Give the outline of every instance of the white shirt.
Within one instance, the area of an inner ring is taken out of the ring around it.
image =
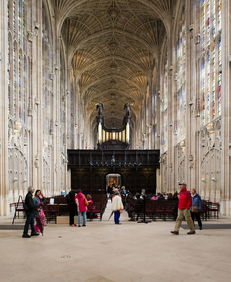
[[[115,211],[124,209],[122,201],[120,196],[119,195],[115,195],[113,198],[112,203],[112,210]]]

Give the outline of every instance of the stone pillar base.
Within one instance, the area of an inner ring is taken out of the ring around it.
[[[220,202],[220,213],[223,215],[227,216],[231,216],[231,200],[223,200],[221,201]]]

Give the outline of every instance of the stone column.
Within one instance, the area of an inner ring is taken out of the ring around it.
[[[223,16],[222,29],[222,59],[223,57],[222,66],[222,95],[223,99],[222,108],[222,145],[221,174],[221,185],[222,189],[221,196],[221,212],[227,215],[231,215],[231,93],[231,31],[231,1],[223,1],[222,12]]]
[[[0,113],[1,111],[0,118],[0,216],[9,214],[8,193],[8,133],[8,86],[7,82],[8,78],[7,70],[8,62],[8,11],[7,7],[8,1],[0,1],[0,81],[1,85],[0,96]]]
[[[199,193],[200,185],[200,178],[201,178],[199,169],[200,165],[200,158],[199,141],[200,119],[200,107],[199,103],[200,99],[200,78],[199,67],[200,67],[199,63],[201,54],[200,49],[200,23],[197,19],[199,14],[199,4],[195,9],[191,9],[191,23],[193,24],[191,27],[191,33],[192,37],[191,44],[192,44],[191,51],[191,65],[192,63],[191,72],[191,96],[192,100],[191,111],[192,111],[191,122],[192,129],[191,136],[191,164],[192,168],[191,173],[191,188],[196,188]],[[193,7],[193,3],[191,3],[191,7]]]
[[[36,5],[32,6],[33,29],[32,50],[32,66],[31,70],[32,84],[32,142],[32,156],[33,160],[32,175],[32,184],[35,188],[42,187],[42,145],[43,135],[42,124],[43,120],[42,115],[42,2],[36,2]]]
[[[61,180],[62,176],[62,172],[61,168],[62,164],[61,159],[62,149],[61,138],[60,140],[61,132],[60,134],[61,126],[60,109],[61,105],[62,93],[60,93],[60,48],[61,40],[57,38],[56,34],[57,33],[53,34],[53,46],[52,46],[55,54],[53,64],[53,68],[52,72],[54,73],[53,87],[54,99],[53,104],[54,102],[53,113],[53,119],[55,123],[54,133],[53,140],[53,156],[54,154],[53,163],[53,172],[52,176],[53,192],[52,190],[53,195],[56,195],[60,193],[61,189],[64,187],[60,187]]]
[[[173,55],[175,51],[174,44],[174,39],[171,34],[170,36],[169,34],[168,44],[167,42],[168,54],[168,107],[168,133],[167,166],[167,176],[163,176],[168,178],[167,181],[167,187],[161,187],[165,190],[161,192],[169,191],[174,190],[175,177],[174,168],[175,161],[174,154],[174,136],[173,132],[174,126],[175,104],[174,102],[175,90],[175,85],[174,80],[173,73],[175,73],[173,65],[174,65],[174,57]]]
[[[194,27],[192,23],[192,17],[191,17],[193,9],[192,10],[191,0],[186,0],[185,14],[186,36],[186,59],[185,64],[186,64],[185,68],[186,74],[186,110],[185,125],[186,137],[185,166],[185,180],[188,185],[188,188],[191,189],[191,187],[195,188],[195,183],[194,179],[195,179],[193,172],[193,151],[194,143],[195,129],[194,125],[196,121],[193,115],[193,97],[195,97],[195,93],[193,87],[193,65],[192,67],[193,59],[193,33]]]

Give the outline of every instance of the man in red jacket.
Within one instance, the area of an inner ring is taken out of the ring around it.
[[[179,182],[180,190],[178,198],[179,198],[178,205],[178,216],[176,220],[176,223],[174,231],[171,231],[172,234],[179,235],[179,230],[181,226],[183,218],[185,217],[186,220],[190,230],[187,234],[189,235],[197,233],[195,232],[195,228],[191,217],[190,211],[192,200],[190,192],[187,190],[187,186],[184,182],[180,183]]]

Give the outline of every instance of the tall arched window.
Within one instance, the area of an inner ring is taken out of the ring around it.
[[[18,110],[20,123],[22,120],[23,110],[22,106],[23,102],[24,91],[23,90],[24,85],[23,84],[23,59],[22,50],[20,50],[19,53],[18,70],[18,102]]]
[[[201,125],[205,125],[215,119],[221,115],[221,90],[222,80],[221,82],[222,74],[221,47],[221,14],[222,0],[200,0],[200,40],[201,48],[200,71],[200,109]]]
[[[9,116],[12,117],[13,115],[13,55],[13,48],[12,37],[10,33],[9,32],[8,39],[8,45],[9,43],[8,50],[8,108]]]
[[[17,111],[18,101],[18,48],[16,40],[14,43],[13,52],[13,94],[13,116],[16,120],[18,115]]]
[[[28,93],[26,85],[30,84],[31,73],[30,75],[25,58],[31,58],[32,49],[26,47],[32,44],[26,40],[27,30],[26,8],[29,1],[25,0],[8,0],[8,27],[9,31],[8,46],[8,71],[9,69],[8,84],[9,118],[9,127],[8,131],[9,141],[9,185],[13,190],[13,194],[16,198],[13,200],[17,200],[18,194],[21,188],[23,187],[17,177],[21,177],[21,172],[18,174],[18,167],[21,168],[21,163],[22,159],[28,161],[28,148],[29,140],[23,139],[22,131],[28,129],[30,126],[27,119],[29,100],[27,97]],[[21,159],[18,158],[17,152],[20,152]],[[29,175],[29,169],[24,173]],[[12,173],[14,170],[15,174]],[[15,136],[18,138],[13,138]]]
[[[28,74],[27,59],[25,55],[24,58],[24,62],[23,70],[24,68],[23,75],[23,100],[22,104],[23,112],[23,117],[22,117],[24,125],[25,124],[27,124],[27,117],[29,104],[28,89],[29,80],[28,79]]]

